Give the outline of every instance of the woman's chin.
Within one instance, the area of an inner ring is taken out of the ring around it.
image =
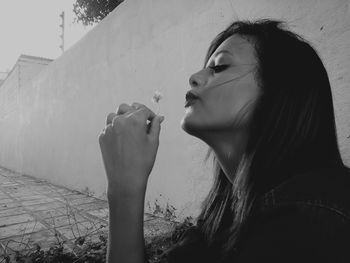
[[[199,129],[198,125],[195,124],[193,120],[191,120],[190,116],[188,116],[186,115],[181,121],[181,128],[187,133],[192,135],[196,134],[196,133]]]

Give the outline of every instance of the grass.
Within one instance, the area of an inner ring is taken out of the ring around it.
[[[26,242],[23,234],[21,240],[7,240],[7,244],[1,244],[4,255],[2,261],[0,257],[0,263],[15,262],[22,262],[26,263],[37,262],[53,263],[64,262],[82,263],[83,262],[106,262],[107,243],[108,237],[106,223],[94,222],[90,221],[91,227],[87,228],[85,233],[79,230],[79,224],[76,214],[78,210],[71,206],[66,198],[66,216],[68,217],[70,230],[75,239],[68,240],[60,234],[55,223],[55,218],[51,215],[55,241],[47,247],[43,248],[37,243],[31,241],[29,237]],[[165,220],[172,223],[173,227],[172,231],[147,238],[145,236],[145,250],[150,263],[155,263],[160,262],[165,255],[164,252],[175,244],[186,229],[192,225],[192,218],[188,217],[182,222],[175,222],[175,208],[167,204],[166,209],[161,209],[157,202],[155,208],[152,214]],[[16,243],[19,249],[15,250],[9,244]]]

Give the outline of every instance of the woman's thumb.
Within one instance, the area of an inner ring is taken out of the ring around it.
[[[151,127],[150,132],[151,136],[155,137],[153,138],[158,138],[160,133],[160,124],[164,121],[165,117],[163,116],[156,116],[151,123]]]

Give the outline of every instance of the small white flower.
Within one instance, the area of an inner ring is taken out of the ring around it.
[[[153,94],[152,101],[155,103],[159,103],[159,102],[162,97],[161,93],[157,90],[156,92],[155,90],[154,96]]]
[[[152,98],[153,103],[154,103],[158,105],[158,109],[157,114],[158,116],[160,109],[160,105],[159,101],[160,101],[162,97],[161,93],[157,90],[156,90]]]

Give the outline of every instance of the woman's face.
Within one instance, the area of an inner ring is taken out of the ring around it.
[[[238,35],[233,35],[224,41],[215,51],[209,59],[205,68],[192,75],[189,80],[191,87],[191,92],[198,96],[190,106],[186,107],[186,112],[181,122],[182,128],[187,132],[194,135],[201,132],[208,132],[239,129],[246,126],[250,118],[253,104],[260,94],[260,89],[256,81],[254,76],[257,65],[257,60],[255,56],[255,50],[252,40],[248,40]]]

